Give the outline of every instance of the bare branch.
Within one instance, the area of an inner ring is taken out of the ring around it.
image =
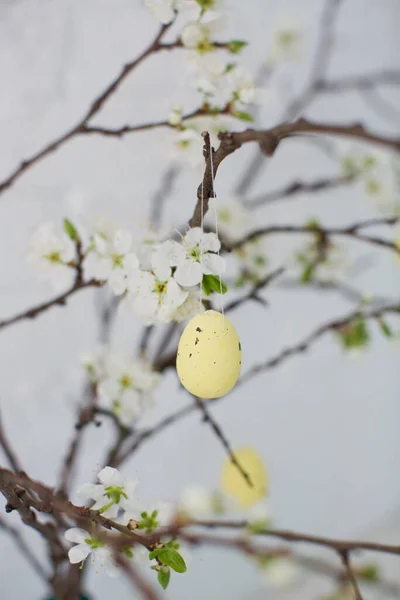
[[[324,228],[319,226],[309,225],[302,226],[292,225],[278,225],[261,228],[250,233],[242,239],[232,244],[228,249],[233,250],[241,247],[250,241],[262,236],[286,233],[305,234],[303,233],[316,234],[320,233],[327,237],[332,236],[343,236],[389,249],[400,254],[399,246],[394,242],[361,233],[359,231],[369,227],[386,225],[390,226],[394,225],[400,221],[400,217],[390,217],[388,218],[376,218],[363,221],[344,227],[340,227]]]
[[[115,78],[91,104],[81,121],[55,140],[30,157],[24,160],[11,174],[7,179],[0,183],[0,194],[10,187],[20,176],[38,162],[56,150],[70,140],[84,132],[88,123],[100,110],[111,95],[115,92],[130,73],[142,62],[150,55],[164,49],[161,40],[171,25],[162,25],[156,36],[150,45],[134,60],[126,64]]]
[[[325,93],[337,93],[351,91],[355,89],[363,91],[365,90],[369,90],[379,85],[396,85],[400,84],[400,70],[396,69],[383,69],[380,70],[362,74],[348,75],[336,80],[322,80],[318,82],[318,91]]]
[[[350,563],[349,554],[349,550],[345,550],[341,552],[340,551],[340,555],[345,569],[346,575],[352,587],[354,594],[354,600],[363,600],[357,582],[356,578],[352,570]]]
[[[2,448],[8,460],[9,464],[13,470],[17,472],[23,470],[20,464],[16,454],[11,446],[6,434],[3,424],[1,413],[0,414],[0,448]]]
[[[362,311],[358,310],[353,312],[342,318],[328,322],[320,326],[300,342],[292,346],[287,347],[274,357],[264,362],[254,366],[241,377],[237,385],[242,384],[249,380],[253,376],[261,372],[274,368],[284,361],[288,358],[298,354],[304,353],[312,344],[326,333],[332,331],[337,331],[353,322],[358,318],[369,319],[378,319],[385,314],[396,314],[400,313],[400,303],[380,307],[369,311]]]
[[[133,588],[139,590],[142,596],[146,600],[161,600],[161,596],[157,593],[152,585],[145,579],[140,572],[130,560],[129,564],[128,561],[122,557],[120,553],[115,552],[114,556],[117,564],[119,565],[132,585]]]
[[[75,282],[67,291],[52,299],[11,317],[0,321],[0,329],[5,328],[17,322],[29,319],[33,319],[54,306],[64,306],[68,298],[80,290],[88,287],[99,286],[99,282],[93,280],[85,282]]]
[[[20,553],[27,561],[42,580],[47,583],[50,576],[46,573],[45,569],[33,553],[24,539],[20,532],[17,528],[13,527],[7,523],[0,517],[0,530],[4,531],[11,536],[19,550]]]
[[[368,142],[380,144],[391,150],[400,151],[400,138],[389,138],[371,133],[361,124],[341,125],[312,122],[305,119],[299,119],[291,123],[284,123],[268,130],[260,130],[248,129],[242,132],[221,132],[218,136],[221,145],[215,150],[210,146],[208,134],[204,132],[205,143],[204,152],[206,166],[202,182],[199,186],[197,192],[197,201],[193,215],[189,222],[190,227],[201,226],[201,212],[206,213],[208,209],[208,199],[214,197],[213,179],[212,175],[215,177],[221,162],[228,156],[237,150],[244,144],[251,142],[257,142],[263,154],[269,157],[273,155],[282,140],[303,135],[326,135],[350,137]]]
[[[340,176],[329,178],[323,178],[310,182],[295,181],[292,183],[280,189],[256,196],[245,201],[246,206],[251,209],[253,209],[302,194],[312,194],[327,190],[336,189],[353,181],[357,178],[352,175],[338,175]]]

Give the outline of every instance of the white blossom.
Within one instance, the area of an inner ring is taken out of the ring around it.
[[[205,311],[204,304],[200,300],[200,290],[197,288],[191,288],[187,297],[183,304],[176,309],[171,318],[173,321],[180,322],[184,320],[188,320],[192,318],[198,314]]]
[[[82,563],[90,554],[92,564],[97,564],[106,569],[106,572],[112,577],[118,576],[119,572],[112,556],[112,552],[102,541],[98,540],[87,531],[80,528],[71,528],[64,532],[66,540],[75,544],[68,552],[69,561],[73,564]]]
[[[181,36],[182,42],[185,47],[191,49],[195,49],[199,52],[206,52],[213,49],[213,42],[221,31],[223,24],[223,14],[217,10],[207,10],[197,21],[189,23],[183,28]]]
[[[252,506],[248,509],[247,516],[248,522],[250,526],[254,527],[263,528],[267,528],[271,520],[272,515],[268,502],[264,501]]]
[[[168,24],[174,19],[175,13],[174,9],[175,7],[175,0],[145,0],[145,6],[161,24]]]
[[[170,233],[170,228],[164,227],[154,227],[148,222],[139,222],[134,228],[134,233],[133,250],[139,260],[140,269],[145,270],[152,270],[151,258],[153,251],[156,250],[160,243],[168,237]]]
[[[33,267],[40,278],[49,280],[58,286],[65,282],[71,273],[70,269],[68,265],[75,257],[75,246],[73,242],[64,232],[56,234],[52,223],[44,223],[35,231],[31,239],[27,257],[28,261]]]
[[[133,278],[130,282],[128,279],[128,286],[129,292],[127,298],[127,302],[132,306],[134,310],[145,323],[149,324],[157,322],[169,322],[179,306],[181,306],[188,296],[188,291],[182,289],[172,275],[172,270],[168,265],[166,260],[159,251],[153,253],[152,262],[152,272],[140,271],[138,278]]]
[[[288,13],[284,13],[279,16],[275,25],[272,44],[270,51],[267,57],[267,62],[274,62],[282,60],[287,61],[298,61],[303,55],[304,51],[303,47],[304,43],[304,32],[299,17],[293,14]]]
[[[191,128],[187,128],[182,131],[174,132],[173,143],[173,157],[178,160],[188,163],[192,167],[199,166],[203,161],[203,147],[204,141],[200,133]]]
[[[282,556],[283,557],[276,557],[269,559],[267,563],[262,567],[261,572],[263,580],[267,585],[279,588],[289,586],[295,581],[299,574],[299,569],[291,558]]]
[[[218,230],[223,238],[230,242],[235,242],[245,237],[246,235],[256,223],[254,216],[254,212],[248,210],[246,206],[241,202],[239,198],[233,196],[227,201],[223,202],[218,199],[213,198],[209,200],[209,209],[205,217],[205,224],[210,226],[218,222]]]
[[[201,54],[195,51],[188,53],[187,60],[188,66],[193,74],[196,88],[207,96],[221,94],[221,102],[226,102],[231,99],[231,93],[226,91],[227,83],[225,75],[229,64],[229,56],[223,51],[217,51]]]
[[[206,516],[213,512],[214,505],[213,498],[213,494],[206,488],[199,485],[191,485],[184,489],[181,495],[179,506],[179,510],[189,517],[194,519]]]
[[[125,356],[114,352],[109,352],[106,362],[106,367],[103,377],[98,386],[98,392],[100,399],[110,405],[114,413],[124,426],[129,426],[135,418],[139,417],[144,410],[152,405],[151,393],[157,385],[160,379],[160,375],[151,369],[151,365],[144,360],[140,359],[133,360]]]
[[[160,246],[159,252],[160,256],[160,260],[164,260],[167,265],[176,267],[174,277],[179,284],[185,287],[191,287],[197,285],[202,282],[203,275],[212,274],[221,276],[225,270],[225,260],[216,253],[220,250],[221,243],[215,233],[204,233],[200,227],[196,227],[189,230],[182,240],[182,244],[169,240]]]
[[[100,471],[98,475],[99,484],[92,484],[88,483],[81,486],[77,493],[82,499],[91,500],[95,502],[91,509],[98,511],[107,518],[115,518],[118,514],[120,508],[127,511],[131,511],[134,504],[134,496],[138,481],[129,479],[124,480],[118,470],[108,466]]]
[[[168,123],[174,127],[181,124],[182,120],[183,109],[181,105],[175,105],[172,109],[168,116]]]
[[[268,93],[266,89],[257,86],[253,75],[242,66],[237,66],[228,72],[226,76],[227,84],[231,91],[233,98],[244,104],[264,104],[268,98]]]
[[[94,247],[89,253],[85,261],[85,272],[89,278],[93,278],[99,281],[107,281],[115,295],[122,295],[126,290],[126,283],[127,273],[131,274],[139,269],[139,262],[137,257],[134,253],[130,251],[132,246],[132,235],[127,231],[119,228],[112,236],[110,240],[96,234],[94,237]]]
[[[99,344],[90,352],[85,352],[80,356],[80,360],[81,364],[85,367],[88,373],[90,379],[93,383],[97,383],[106,376],[106,372],[107,360],[109,352],[107,346],[103,344]]]
[[[243,274],[247,275],[249,280],[259,281],[268,274],[269,270],[268,249],[268,242],[266,236],[260,236],[237,248],[233,253],[238,260],[240,269]]]

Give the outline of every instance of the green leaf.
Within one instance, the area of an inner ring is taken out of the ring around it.
[[[221,280],[219,276],[215,275],[203,275],[202,286],[205,295],[209,296],[213,291],[220,294],[225,294],[227,291],[227,287],[225,283]]]
[[[236,67],[236,63],[228,63],[225,68],[225,73],[227,73],[231,71]]]
[[[312,263],[306,265],[300,276],[300,281],[303,283],[309,283],[313,279],[316,267],[316,265]]]
[[[157,553],[156,556],[161,563],[171,568],[178,573],[182,573],[186,572],[186,566],[185,562],[183,558],[175,549],[169,547],[165,547],[154,551],[151,554]]]
[[[158,581],[163,589],[165,590],[168,586],[170,579],[170,573],[171,575],[170,569],[166,567],[162,567],[158,572]]]
[[[248,42],[241,40],[233,40],[227,43],[227,48],[232,54],[236,54],[240,52],[246,45],[247,47]]]
[[[243,111],[237,111],[233,113],[233,116],[239,119],[240,120],[247,122],[254,122],[254,119],[250,113]]]
[[[365,347],[369,344],[370,338],[365,318],[361,317],[341,328],[337,332],[345,349],[348,350],[355,348],[361,348]]]
[[[358,570],[357,571],[357,575],[362,579],[369,581],[378,581],[380,577],[379,569],[377,565],[371,564],[365,566]]]
[[[72,222],[66,218],[64,218],[63,224],[65,232],[69,236],[71,240],[75,241],[79,241],[79,236],[78,232]]]
[[[381,330],[384,335],[389,338],[393,337],[393,333],[392,331],[385,321],[384,321],[380,318],[379,320],[378,318],[378,323]]]

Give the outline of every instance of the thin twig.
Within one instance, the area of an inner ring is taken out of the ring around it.
[[[13,527],[4,521],[4,519],[0,517],[0,530],[4,531],[11,536],[19,550],[20,553],[27,561],[42,580],[47,583],[49,578],[49,576],[46,572],[45,568],[41,564],[40,562],[32,552],[30,548],[17,528]]]
[[[388,218],[378,218],[370,219],[349,225],[345,227],[338,227],[326,228],[314,225],[274,225],[252,231],[242,239],[237,241],[230,245],[229,249],[234,250],[241,247],[250,241],[262,236],[266,236],[274,234],[292,233],[299,234],[316,234],[320,233],[326,237],[333,236],[341,236],[350,238],[386,248],[400,254],[400,249],[397,243],[380,238],[360,233],[360,231],[368,227],[381,226],[385,225],[390,226],[397,224],[400,220],[400,217],[390,217]]]
[[[33,319],[54,306],[64,306],[68,298],[80,290],[86,288],[100,285],[98,281],[91,280],[86,282],[75,282],[67,291],[52,299],[11,317],[0,321],[0,329],[3,329],[15,323],[28,319]]]
[[[197,397],[193,397],[197,408],[199,409],[203,416],[203,421],[209,424],[212,430],[225,449],[232,463],[243,477],[249,487],[253,489],[254,485],[247,471],[243,467],[237,459],[227,438],[221,426],[217,423],[203,400]]]
[[[4,453],[5,454],[12,469],[17,472],[22,470],[22,468],[18,458],[15,452],[11,446],[6,434],[3,424],[1,413],[0,414],[0,448],[2,448]]]
[[[161,600],[161,596],[156,592],[154,588],[145,578],[135,566],[132,561],[129,562],[120,555],[122,554],[116,551],[114,555],[116,562],[121,568],[132,585],[133,588],[139,590],[143,598],[147,600]]]
[[[400,304],[398,303],[376,308],[372,310],[368,311],[357,310],[341,318],[330,321],[318,327],[310,334],[300,342],[292,346],[287,347],[274,357],[264,362],[255,365],[246,372],[238,381],[237,385],[245,383],[252,377],[267,370],[274,368],[283,362],[288,358],[298,354],[304,353],[313,343],[328,332],[340,330],[360,318],[367,319],[378,319],[385,314],[400,314]]]
[[[88,123],[100,110],[111,95],[115,92],[130,73],[150,55],[164,49],[161,40],[172,24],[162,25],[153,41],[137,58],[124,66],[120,72],[106,88],[93,100],[82,119],[74,126],[55,140],[30,157],[24,160],[4,181],[0,183],[0,194],[10,187],[18,178],[35,164],[45,157],[52,153],[68,141],[81,134],[86,132],[86,128]]]
[[[296,181],[282,188],[256,196],[245,201],[246,206],[250,209],[256,208],[299,195],[304,194],[312,194],[327,190],[335,189],[351,182],[357,178],[353,175],[341,175],[331,178],[323,178],[310,182]]]
[[[351,585],[354,593],[354,600],[363,600],[361,593],[359,589],[357,581],[350,564],[349,551],[344,549],[343,551],[339,553],[341,557],[346,574],[347,578]]]

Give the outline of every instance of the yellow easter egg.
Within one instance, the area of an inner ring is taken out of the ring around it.
[[[235,329],[227,317],[214,310],[209,310],[192,318],[184,330],[181,337],[178,347],[176,367],[179,378],[183,386],[192,394],[204,399],[215,398],[225,395],[233,388],[239,377],[241,366],[241,345]]]
[[[252,488],[229,458],[225,461],[222,472],[221,479],[221,489],[230,496],[243,508],[249,507],[259,502],[266,495],[268,487],[268,476],[266,467],[263,462],[261,457],[255,450],[250,447],[243,447],[234,451],[235,457],[244,470],[249,476],[252,484]]]

